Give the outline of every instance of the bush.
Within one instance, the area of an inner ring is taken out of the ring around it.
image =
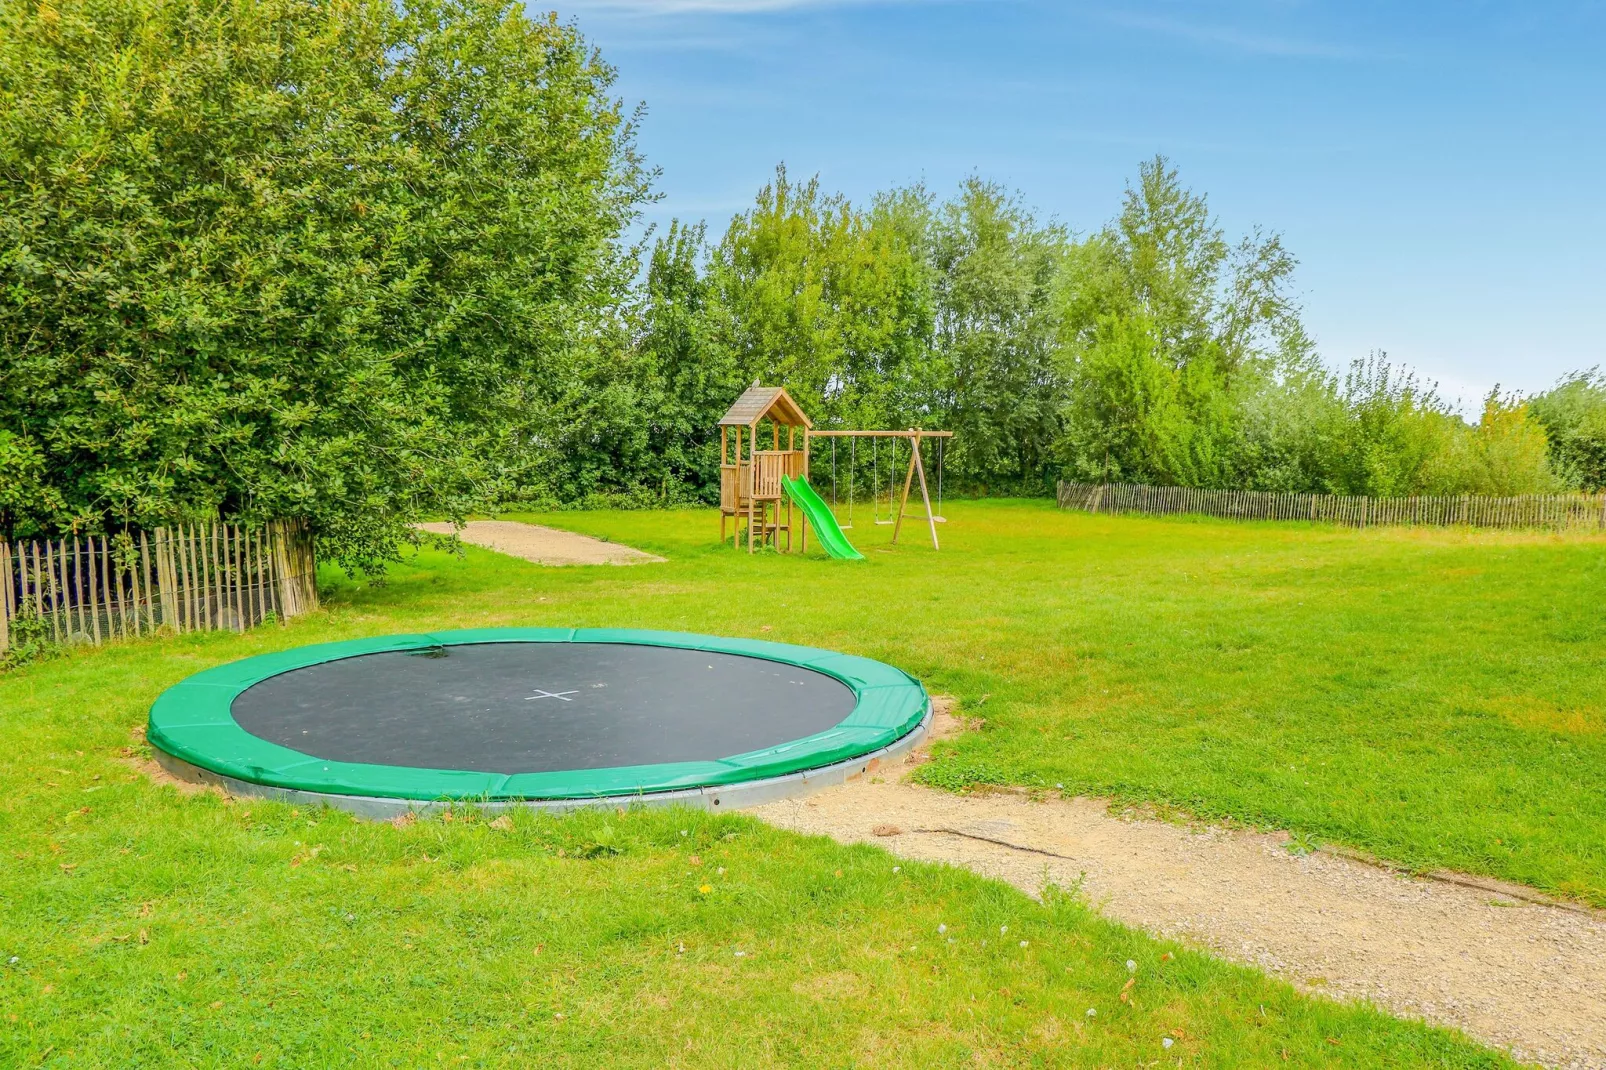
[[[349,566],[379,567],[423,514],[458,516],[491,500],[530,454],[538,420],[576,363],[575,351],[617,304],[633,269],[615,244],[646,192],[630,126],[608,94],[613,76],[569,26],[528,18],[514,0],[362,0],[334,5],[302,0],[49,0],[0,8],[0,394],[1,450],[36,460],[0,483],[0,535],[166,522],[221,513],[234,520],[309,517],[323,549]]]
[[[1547,433],[1555,469],[1568,484],[1593,492],[1606,490],[1606,376],[1597,369],[1570,375],[1550,391],[1533,397],[1528,411]]]

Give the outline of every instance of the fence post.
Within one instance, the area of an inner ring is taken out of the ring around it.
[[[299,615],[300,609],[297,598],[297,592],[292,574],[293,568],[288,545],[287,523],[280,521],[273,524],[271,530],[272,554],[279,583],[279,600],[282,618],[286,620]]]
[[[9,648],[9,622],[12,616],[13,596],[13,582],[10,545],[0,542],[0,584],[4,584],[0,589],[0,653]]]
[[[296,525],[296,538],[301,560],[301,594],[304,608],[302,612],[309,612],[317,609],[319,604],[316,586],[316,569],[315,544],[311,533],[305,521],[298,521]]]

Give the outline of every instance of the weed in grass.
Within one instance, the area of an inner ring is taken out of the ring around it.
[[[1309,856],[1319,850],[1321,844],[1313,835],[1303,832],[1296,832],[1290,834],[1284,846],[1288,853],[1297,857]]]

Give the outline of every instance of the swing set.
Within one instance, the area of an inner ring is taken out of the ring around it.
[[[858,476],[856,444],[859,438],[870,438],[873,523],[894,525],[892,543],[897,543],[903,519],[926,520],[934,549],[940,548],[936,525],[947,521],[942,515],[944,443],[953,433],[915,428],[885,431],[813,430],[811,421],[783,388],[764,387],[755,382],[721,418],[721,540],[726,540],[726,520],[732,520],[732,538],[739,547],[744,531],[750,553],[763,544],[790,551],[794,528],[798,531],[800,549],[807,549],[808,527],[812,524],[823,547],[832,557],[861,558],[842,531],[852,528]],[[808,486],[813,439],[831,439],[831,500],[829,506]],[[837,442],[841,437],[849,440],[847,523],[838,523]],[[934,440],[937,500],[933,507],[922,449],[927,439]],[[896,484],[899,454],[906,442],[909,454],[900,496]],[[882,517],[881,451],[884,439],[888,456],[885,487],[886,518]],[[909,514],[908,503],[917,477],[924,514]],[[759,448],[765,438],[769,449]]]
[[[839,525],[844,531],[853,529],[858,468],[856,458],[856,442],[863,437],[870,440],[872,456],[871,479],[873,524],[894,526],[892,542],[896,545],[903,519],[927,521],[934,549],[940,548],[935,524],[948,522],[942,513],[945,441],[953,432],[911,428],[897,431],[855,430],[807,431],[805,441],[818,438],[831,440],[831,491],[830,504],[833,514],[840,511],[837,471],[837,439],[848,439],[849,450],[846,522]],[[922,446],[926,438],[934,441],[936,466],[936,497],[934,505],[928,484]],[[896,483],[899,449],[906,442],[909,454],[900,496]],[[908,513],[908,501],[917,478],[924,514]],[[884,498],[882,492],[882,464],[879,456],[884,439],[888,453]]]

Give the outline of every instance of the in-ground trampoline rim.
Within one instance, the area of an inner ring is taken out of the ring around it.
[[[496,808],[509,805],[561,808],[598,803],[673,802],[704,806],[741,805],[795,794],[844,779],[872,763],[913,747],[929,724],[932,706],[924,688],[915,678],[885,663],[831,651],[756,640],[634,629],[502,628],[386,636],[302,647],[231,662],[193,675],[165,691],[151,708],[147,736],[164,767],[185,778],[221,783],[232,792],[320,802],[376,816],[425,804],[471,802]],[[499,643],[567,643],[667,647],[761,659],[821,673],[845,685],[854,695],[853,711],[829,729],[773,746],[714,760],[539,772],[503,773],[337,761],[294,750],[248,732],[233,718],[233,700],[253,685],[294,670],[364,655]]]

